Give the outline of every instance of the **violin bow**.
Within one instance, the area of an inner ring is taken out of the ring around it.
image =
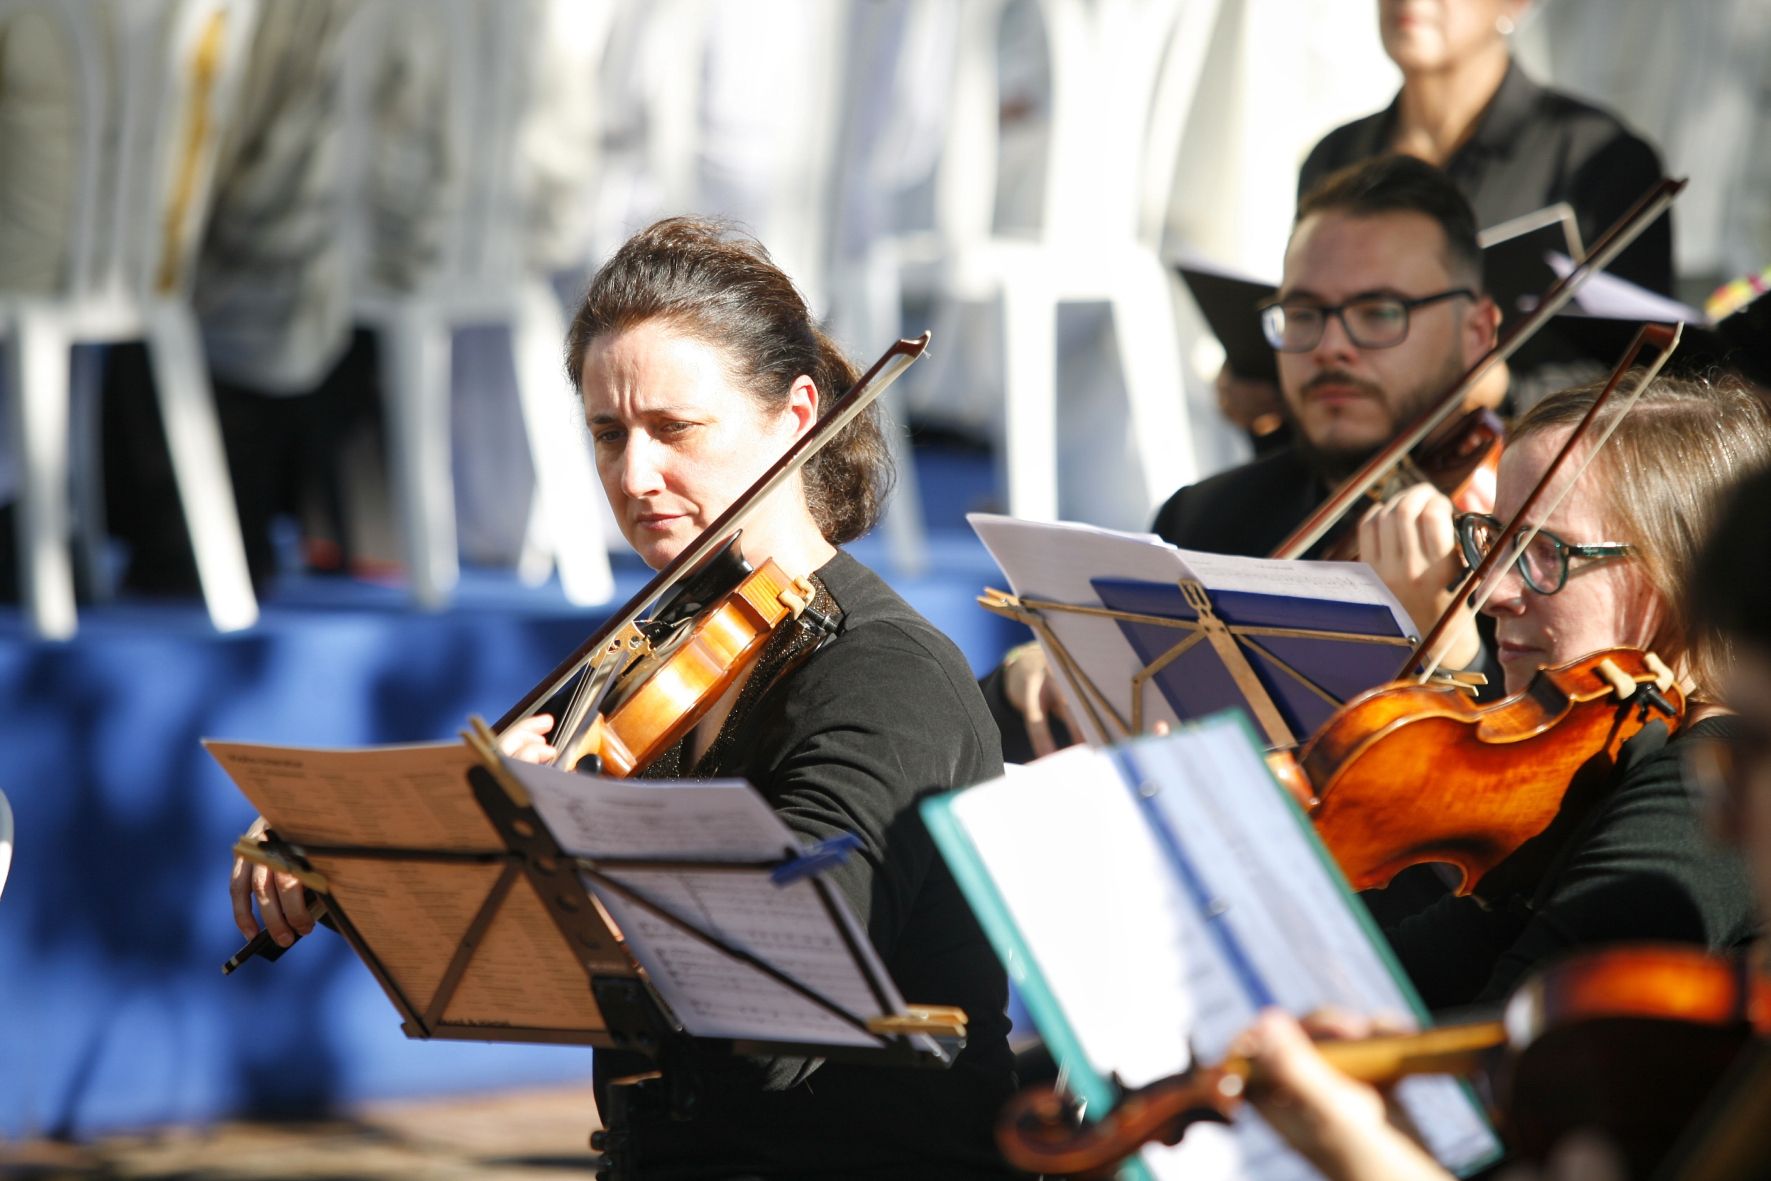
[[[1492,596],[1501,581],[1493,575],[1530,545],[1542,527],[1542,520],[1552,515],[1582,478],[1624,418],[1660,372],[1678,346],[1685,325],[1646,324],[1641,327],[1605,385],[1505,528],[1492,544],[1480,563],[1461,580],[1447,607],[1424,638],[1416,645],[1395,679],[1406,679],[1418,661],[1424,661],[1415,677],[1424,684],[1438,668],[1444,656],[1442,641],[1460,606],[1467,603],[1472,611],[1479,611]],[[1630,373],[1642,349],[1652,345],[1661,351],[1627,395],[1620,411],[1607,422],[1569,480],[1560,487],[1541,513],[1533,513],[1543,496],[1590,429],[1603,408]]]
[[[1507,360],[1556,314],[1591,276],[1603,270],[1667,208],[1686,185],[1687,180],[1664,178],[1648,191],[1598,240],[1583,260],[1548,289],[1531,312],[1515,323],[1503,338],[1482,355],[1435,405],[1429,408],[1334,491],[1327,500],[1272,552],[1273,558],[1298,558],[1316,544],[1407,455],[1440,428],[1462,405],[1464,398],[1493,366]]]
[[[500,733],[554,695],[588,663],[594,663],[611,641],[625,633],[695,568],[739,530],[759,504],[795,474],[924,354],[932,334],[926,331],[918,338],[898,341],[888,348],[842,397],[758,479],[625,604],[502,717],[493,728]]]

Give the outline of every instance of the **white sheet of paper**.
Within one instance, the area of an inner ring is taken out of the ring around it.
[[[1592,315],[1634,321],[1681,322],[1708,326],[1709,319],[1698,309],[1644,288],[1607,272],[1599,272],[1589,277],[1573,297],[1573,302],[1579,309]],[[1559,278],[1565,278],[1576,268],[1573,259],[1552,251],[1546,260]]]
[[[505,767],[522,782],[552,834],[566,852],[582,857],[665,858],[730,861],[770,860],[798,847],[800,842],[751,786],[739,780],[701,781],[629,780],[587,775],[505,759]]]
[[[1209,590],[1231,590],[1381,606],[1389,612],[1399,636],[1418,637],[1418,629],[1378,575],[1364,563],[1300,561],[1240,557],[1177,549],[1153,534],[1122,532],[1069,522],[1033,522],[992,514],[972,513],[967,518],[1018,596],[1076,606],[1102,606],[1092,581],[1107,578],[1174,585],[1183,579],[1196,579]],[[1114,620],[1048,610],[1043,620],[1075,662],[1083,678],[1097,688],[1127,725],[1132,716],[1132,679],[1144,665]],[[1096,726],[1082,695],[1066,676],[1057,677],[1073,718],[1082,723],[1089,741],[1103,746],[1128,736],[1112,725]],[[1181,721],[1161,693],[1150,690],[1143,703],[1146,730],[1163,720],[1174,726]]]
[[[1135,1086],[1185,1068],[1193,1054],[1214,1061],[1253,1019],[1265,990],[1272,1002],[1297,1014],[1331,1003],[1360,1012],[1407,1015],[1408,1001],[1297,814],[1270,777],[1245,728],[1227,717],[1109,751],[1073,750],[1035,762],[1014,777],[961,792],[952,806],[1093,1069]],[[1160,1178],[1313,1178],[1314,1173],[1251,1114],[1229,1129],[1196,1127],[1176,1149],[1150,1148],[1143,1160]],[[1488,1156],[1495,1141],[1465,1093],[1447,1079],[1417,1079],[1406,1084],[1402,1094],[1438,1156],[1454,1168]],[[1193,878],[1181,876],[1164,840],[1172,838]],[[1151,790],[1158,826],[1137,791]]]
[[[522,781],[548,828],[568,853],[588,859],[677,859],[739,864],[775,860],[803,845],[752,786],[742,781],[622,780],[506,761],[506,767]],[[776,887],[765,870],[626,869],[610,864],[604,871],[680,919],[767,963],[862,1019],[901,1011],[903,1005],[859,923],[837,895],[833,914],[808,880]],[[692,1035],[865,1046],[880,1043],[755,968],[684,931],[619,892],[586,879],[586,884],[606,907],[652,984]],[[869,973],[885,991],[884,1003],[869,984]]]

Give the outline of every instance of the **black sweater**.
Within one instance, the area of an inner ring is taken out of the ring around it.
[[[1750,886],[1741,857],[1707,840],[1685,771],[1684,750],[1695,738],[1726,738],[1733,722],[1722,717],[1703,720],[1668,742],[1664,725],[1653,723],[1622,748],[1614,788],[1575,829],[1541,878],[1482,904],[1471,897],[1448,896],[1385,932],[1428,1007],[1436,1009],[1504,999],[1530,972],[1576,950],[1623,942],[1658,941],[1697,945],[1717,952],[1742,945],[1755,933]]]
[[[804,1176],[958,1178],[1007,1175],[992,1146],[991,1127],[1012,1086],[1012,1060],[1007,1045],[1006,976],[918,816],[914,802],[929,792],[980,782],[1002,773],[997,733],[961,653],[874,574],[841,552],[819,571],[818,610],[842,612],[837,637],[749,701],[745,694],[693,773],[696,777],[735,776],[751,781],[795,832],[810,841],[847,831],[861,838],[860,849],[827,875],[854,908],[907,1002],[959,1005],[970,1015],[967,1045],[950,1070],[887,1068],[788,1058],[760,1059],[698,1054],[699,1108],[693,1121],[672,1123],[652,1102],[642,1102],[629,1125],[646,1177]],[[601,1052],[596,1059],[600,1103],[610,1078],[645,1067],[628,1056]]]

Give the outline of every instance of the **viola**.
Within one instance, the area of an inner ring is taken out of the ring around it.
[[[783,572],[771,559],[755,570],[738,555],[742,524],[765,498],[782,486],[925,352],[930,338],[926,332],[918,339],[897,341],[776,462],[599,629],[498,720],[496,732],[564,700],[550,740],[559,753],[555,764],[573,768],[593,757],[600,772],[618,776],[634,775],[693,728],[751,668],[777,629],[796,618],[824,631],[831,623],[806,608],[813,594],[809,583]]]
[[[1540,1160],[1568,1130],[1593,1126],[1613,1138],[1641,1177],[1665,1156],[1728,1066],[1753,1039],[1771,1032],[1771,983],[1739,961],[1710,957],[1688,948],[1631,945],[1582,954],[1533,976],[1514,992],[1499,1017],[1413,1033],[1317,1044],[1325,1059],[1356,1080],[1382,1086],[1419,1073],[1479,1076],[1494,1097],[1498,1127],[1511,1151],[1525,1160]],[[1098,1122],[1079,1125],[1064,1098],[1050,1087],[1028,1089],[1010,1101],[997,1122],[997,1143],[1010,1164],[1027,1172],[1069,1176],[1103,1175],[1146,1143],[1178,1144],[1190,1125],[1233,1120],[1244,1097],[1264,1082],[1251,1061],[1236,1056],[1128,1091]]]
[[[1365,494],[1372,502],[1385,502],[1416,484],[1430,484],[1448,497],[1457,512],[1493,513],[1498,469],[1506,428],[1494,410],[1478,407],[1463,414],[1408,454],[1399,457]],[[1343,518],[1320,556],[1326,560],[1358,560],[1356,518],[1350,515]]]
[[[1347,703],[1295,752],[1268,757],[1278,776],[1310,814],[1316,830],[1355,890],[1381,887],[1408,866],[1430,862],[1450,863],[1461,872],[1460,894],[1471,894],[1505,863],[1505,882],[1527,880],[1612,783],[1621,746],[1655,720],[1676,731],[1683,716],[1684,698],[1668,666],[1652,653],[1616,647],[1536,672],[1527,689],[1491,704],[1478,704],[1462,689],[1442,683],[1393,685],[1371,690]],[[1503,892],[1498,878],[1490,892]]]

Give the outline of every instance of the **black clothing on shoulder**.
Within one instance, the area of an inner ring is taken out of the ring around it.
[[[1444,169],[1470,201],[1480,226],[1487,228],[1564,200],[1572,207],[1587,247],[1664,174],[1657,151],[1605,110],[1534,82],[1512,61],[1502,83],[1468,139],[1445,164]],[[1344,166],[1391,152],[1400,97],[1384,110],[1335,129],[1314,147],[1300,171],[1299,197],[1328,174]],[[1673,279],[1671,214],[1660,216],[1607,270],[1655,292],[1671,296]]]
[[[689,1121],[672,1122],[658,1092],[628,1094],[627,1150],[646,1178],[765,1176],[969,1178],[1009,1176],[992,1143],[993,1121],[1013,1087],[1005,974],[921,821],[915,802],[930,792],[982,781],[1001,774],[996,734],[965,661],[955,647],[863,565],[841,552],[816,573],[814,610],[840,616],[839,632],[822,648],[785,654],[774,675],[759,667],[708,750],[689,772],[694,777],[744,777],[756,787],[793,831],[810,842],[847,832],[862,838],[860,848],[827,873],[859,917],[904,998],[912,1002],[958,1005],[969,1015],[968,1042],[950,1070],[893,1068],[793,1058],[749,1058],[693,1053],[697,1111]],[[599,1103],[607,1114],[610,1080],[649,1067],[633,1055],[599,1051],[595,1063]]]
[[[1729,739],[1737,724],[1731,717],[1713,717],[1690,726],[1669,742],[1664,723],[1652,723],[1623,747],[1611,791],[1578,823],[1539,879],[1484,902],[1449,895],[1415,915],[1385,929],[1393,948],[1429,1009],[1501,1001],[1532,972],[1569,953],[1615,943],[1653,941],[1692,944],[1720,953],[1744,945],[1755,933],[1750,884],[1740,855],[1714,845],[1706,836],[1682,755],[1693,738]]]

